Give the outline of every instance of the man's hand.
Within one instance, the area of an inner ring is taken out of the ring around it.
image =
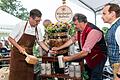
[[[19,49],[20,53],[24,54],[25,50],[26,49],[20,46]]]
[[[58,51],[60,49],[57,47],[53,47],[52,50],[54,51]]]
[[[57,53],[57,51],[49,50],[48,53],[55,54]]]

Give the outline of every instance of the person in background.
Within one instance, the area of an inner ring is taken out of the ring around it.
[[[10,44],[8,40],[5,40],[4,44],[5,42],[5,46],[8,50],[10,53]]]
[[[0,53],[7,53],[8,50],[4,47],[3,48],[3,44],[4,43],[0,42]]]
[[[45,35],[44,33],[45,41],[46,45],[48,40],[49,39],[46,29],[52,25],[54,24],[50,21],[52,20],[46,19],[43,21],[43,25],[45,28]]]
[[[52,24],[51,20],[47,19],[43,21],[43,26],[46,28],[51,25],[52,25]]]
[[[7,48],[4,47],[2,42],[0,42],[0,59],[2,57],[6,57],[4,56],[8,55],[8,51]],[[0,68],[2,68],[2,66],[3,62],[1,60],[0,62]]]
[[[103,8],[102,14],[102,18],[104,22],[105,23],[109,23],[111,25],[110,30],[109,28],[106,35],[106,39],[108,50],[108,52],[107,53],[109,57],[110,65],[112,66],[114,75],[114,80],[120,80],[120,70],[118,70],[118,68],[120,69],[120,6],[116,4],[112,3],[110,3],[106,4]]]
[[[78,41],[82,44],[80,45],[82,50],[78,53],[70,56],[64,56],[63,59],[64,62],[70,61],[78,59],[85,59],[86,61],[87,66],[86,69],[88,71],[89,75],[90,78],[87,80],[103,80],[102,78],[102,74],[103,68],[107,58],[106,55],[107,49],[106,44],[104,39],[104,35],[102,31],[97,27],[91,23],[87,21],[87,17],[85,15],[78,13],[76,13],[73,18],[73,21],[76,27],[77,34],[75,35],[64,44],[62,46],[58,47],[53,47],[52,50],[59,50],[61,49],[69,46],[75,42]]]
[[[54,25],[51,20],[47,19],[46,18],[43,22],[43,26],[45,27],[45,33],[44,38],[45,36],[45,43],[51,48],[53,47],[49,46],[51,44],[49,42],[51,38],[50,37],[48,34],[49,34],[47,30],[49,28],[53,25],[54,27]],[[54,62],[53,64],[52,62],[52,65],[54,69],[55,74],[64,74],[64,69],[63,68],[59,68],[58,62]],[[57,80],[65,80],[62,78],[57,78]],[[50,54],[46,56],[52,56]],[[55,79],[53,78],[47,78],[50,79]],[[56,57],[57,57],[57,56],[56,55]]]
[[[9,80],[34,80],[34,66],[33,64],[29,64],[25,61],[26,55],[25,57],[24,52],[26,52],[31,55],[33,55],[33,47],[35,43],[35,41],[45,50],[50,53],[52,53],[55,51],[49,50],[49,48],[44,44],[43,39],[40,28],[39,28],[38,24],[40,23],[42,14],[38,9],[33,9],[30,11],[30,15],[28,21],[23,21],[17,24],[13,31],[10,34],[8,38],[8,39],[13,46],[12,45],[11,51],[10,68]]]

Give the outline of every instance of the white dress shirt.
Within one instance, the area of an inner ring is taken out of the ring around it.
[[[119,26],[116,31],[115,34],[115,38],[117,43],[119,47],[119,54],[120,52],[120,26]]]
[[[23,34],[24,33],[31,35],[35,35],[37,38],[38,40],[39,38],[38,42],[39,42],[43,41],[42,32],[41,34],[40,26],[37,26],[38,35],[36,35],[35,31],[35,27],[31,27],[29,23],[29,21],[28,21],[25,31],[24,30],[26,23],[26,21],[23,21],[15,25],[14,29],[12,31],[9,36],[13,38],[13,40],[14,38],[17,43]]]
[[[120,52],[120,26],[118,26],[117,30],[116,28],[115,37],[116,41],[119,47],[119,54]],[[112,26],[119,18],[120,20],[120,17],[116,19],[111,25]]]

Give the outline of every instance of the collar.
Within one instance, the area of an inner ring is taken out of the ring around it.
[[[120,17],[117,18],[117,19],[110,24],[112,26],[116,21],[120,19]]]
[[[29,21],[28,20],[27,26],[28,28],[32,28],[33,29],[37,27],[33,27],[31,26]]]
[[[30,22],[29,24],[29,20],[27,26],[27,27],[31,27]]]

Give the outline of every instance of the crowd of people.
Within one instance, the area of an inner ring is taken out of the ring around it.
[[[43,48],[47,53],[56,54],[57,54],[57,51],[69,46],[77,41],[78,41],[81,51],[76,54],[68,56],[64,56],[63,59],[64,62],[67,62],[78,59],[83,59],[86,61],[85,66],[85,70],[88,71],[89,79],[87,80],[103,80],[102,74],[105,63],[107,59],[107,57],[109,58],[110,66],[112,67],[114,76],[114,80],[120,80],[120,6],[116,4],[112,3],[107,3],[109,4],[104,5],[102,12],[102,18],[104,22],[105,23],[109,23],[111,26],[106,35],[104,37],[104,33],[95,25],[87,20],[87,18],[84,14],[78,13],[74,14],[72,20],[75,26],[76,32],[76,34],[69,39],[66,43],[59,47],[54,47],[50,49],[49,48],[44,42],[44,40],[41,34],[41,31],[38,25],[40,23],[42,15],[41,11],[37,9],[32,9],[29,16],[28,21],[25,21],[18,23],[14,29],[10,34],[8,38],[9,42],[12,44],[11,49],[10,69],[9,80],[34,80],[34,66],[35,65],[26,63],[25,59],[26,57],[24,53],[26,52],[27,53],[31,55],[33,55],[33,47],[36,41],[39,45],[39,46]],[[2,44],[0,42],[0,54],[2,51],[6,51],[6,49],[4,48],[2,48]]]

